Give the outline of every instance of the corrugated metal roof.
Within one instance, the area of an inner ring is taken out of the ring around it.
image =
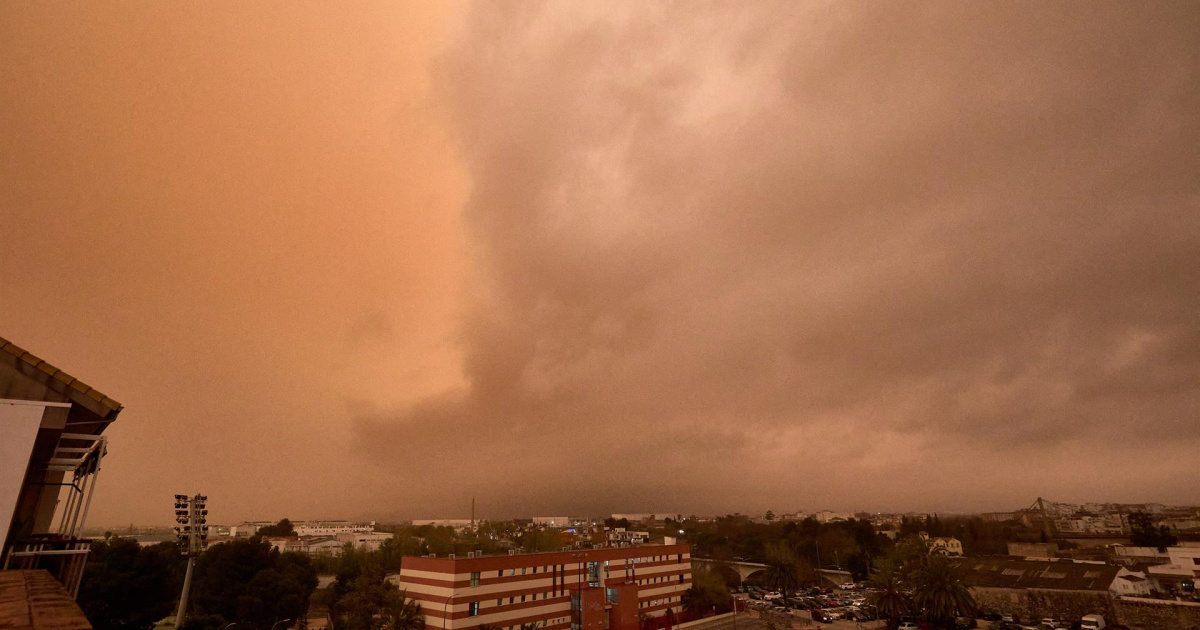
[[[0,352],[4,352],[44,373],[49,377],[61,383],[69,388],[65,393],[73,400],[78,400],[80,396],[85,397],[101,407],[103,412],[99,415],[106,416],[123,408],[121,404],[67,373],[0,336]]]

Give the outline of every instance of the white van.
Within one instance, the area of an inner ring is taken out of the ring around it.
[[[1107,627],[1103,616],[1099,615],[1084,615],[1081,620],[1081,630],[1102,630]]]

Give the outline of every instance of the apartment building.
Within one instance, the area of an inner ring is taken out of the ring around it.
[[[612,547],[555,552],[469,557],[404,557],[398,587],[421,604],[427,627],[451,630],[474,628],[486,624],[508,630],[515,630],[523,623],[538,622],[543,630],[639,630],[641,615],[651,617],[682,613],[682,595],[692,584],[690,549],[685,543],[631,547]]]

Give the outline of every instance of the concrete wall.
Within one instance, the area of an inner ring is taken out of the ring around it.
[[[1108,621],[1116,617],[1112,599],[1106,592],[989,588],[980,588],[976,587],[971,590],[982,611],[992,611],[1019,615],[1022,620],[1037,619],[1048,617],[1078,619],[1087,614],[1102,614]]]
[[[1193,630],[1200,626],[1200,604],[1194,603],[1132,598],[1114,599],[1107,594],[1090,592],[988,588],[971,588],[982,611],[992,611],[1019,615],[1022,620],[1039,620],[1046,617],[1078,619],[1087,614],[1102,614],[1110,625],[1121,623],[1135,630]]]
[[[1134,630],[1192,630],[1200,625],[1200,604],[1142,599],[1121,599],[1114,603],[1117,622],[1128,626]]]

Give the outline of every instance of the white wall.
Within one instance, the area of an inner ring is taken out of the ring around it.
[[[53,403],[42,403],[27,401],[0,399],[0,545],[5,541],[9,530],[43,414],[46,406],[57,406]]]

